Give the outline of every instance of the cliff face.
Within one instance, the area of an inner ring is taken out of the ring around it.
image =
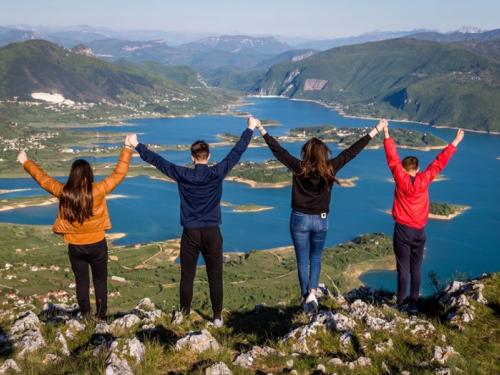
[[[409,374],[496,373],[500,370],[497,359],[500,348],[500,324],[498,320],[500,275],[496,274],[465,282],[451,282],[435,297],[419,301],[420,313],[413,316],[394,308],[392,294],[367,287],[357,288],[342,296],[331,292],[322,284],[318,292],[320,313],[308,315],[298,309],[297,302],[279,302],[274,306],[259,304],[249,311],[223,311],[224,326],[218,329],[208,320],[209,311],[194,312],[185,317],[155,304],[147,298],[142,299],[129,313],[120,313],[106,322],[79,318],[76,306],[46,304],[38,315],[30,311],[17,314],[5,313],[1,315],[0,354],[3,358],[0,372],[54,374],[105,372],[109,374],[163,374],[167,373],[244,374],[280,373],[309,374],[335,373],[340,374]]]
[[[81,44],[75,47],[70,50],[71,52],[85,56],[96,58],[98,58],[99,57],[95,54],[93,52],[90,48],[85,45]]]

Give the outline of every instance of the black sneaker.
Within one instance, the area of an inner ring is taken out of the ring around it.
[[[416,300],[410,300],[410,301],[407,308],[408,313],[412,314],[416,314],[418,313],[417,302]]]

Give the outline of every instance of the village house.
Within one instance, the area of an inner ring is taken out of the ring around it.
[[[33,265],[31,268],[31,271],[35,272],[39,270],[38,266],[37,265]]]
[[[2,303],[2,305],[7,305],[9,303],[8,300],[3,300]]]
[[[69,284],[69,288],[75,288],[76,287],[76,283],[72,282]]]
[[[22,298],[20,299],[16,302],[18,306],[19,305],[23,305],[25,304],[25,300]]]
[[[7,270],[13,267],[13,265],[9,263],[6,263],[5,266],[6,271]]]
[[[25,278],[24,278],[20,280],[22,281],[21,282],[25,283],[25,282],[29,281]]]

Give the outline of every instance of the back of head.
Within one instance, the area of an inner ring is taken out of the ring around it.
[[[93,172],[89,163],[82,159],[78,159],[73,163],[68,180],[64,186],[61,193],[60,199],[59,211],[62,218],[70,222],[77,222],[81,224],[92,216],[93,200],[92,192]]]
[[[334,182],[338,182],[335,177],[335,172],[329,160],[332,155],[331,151],[324,142],[314,137],[304,144],[301,150],[302,165],[302,169],[299,175],[307,178],[314,174],[320,175],[327,183],[328,187],[332,186]]]
[[[191,154],[194,159],[200,161],[204,161],[208,159],[209,155],[209,145],[204,141],[200,140],[195,142],[191,145]]]
[[[419,167],[419,163],[418,158],[417,158],[413,156],[408,156],[403,159],[402,164],[405,171],[409,173],[411,172],[415,172],[417,171]]]

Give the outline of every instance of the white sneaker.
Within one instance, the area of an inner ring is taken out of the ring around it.
[[[309,294],[309,295],[304,303],[307,307],[307,310],[304,309],[306,312],[318,314],[318,302],[316,296],[313,294]]]
[[[223,317],[219,318],[221,319],[215,319],[213,323],[214,324],[216,328],[221,328],[223,325]]]

